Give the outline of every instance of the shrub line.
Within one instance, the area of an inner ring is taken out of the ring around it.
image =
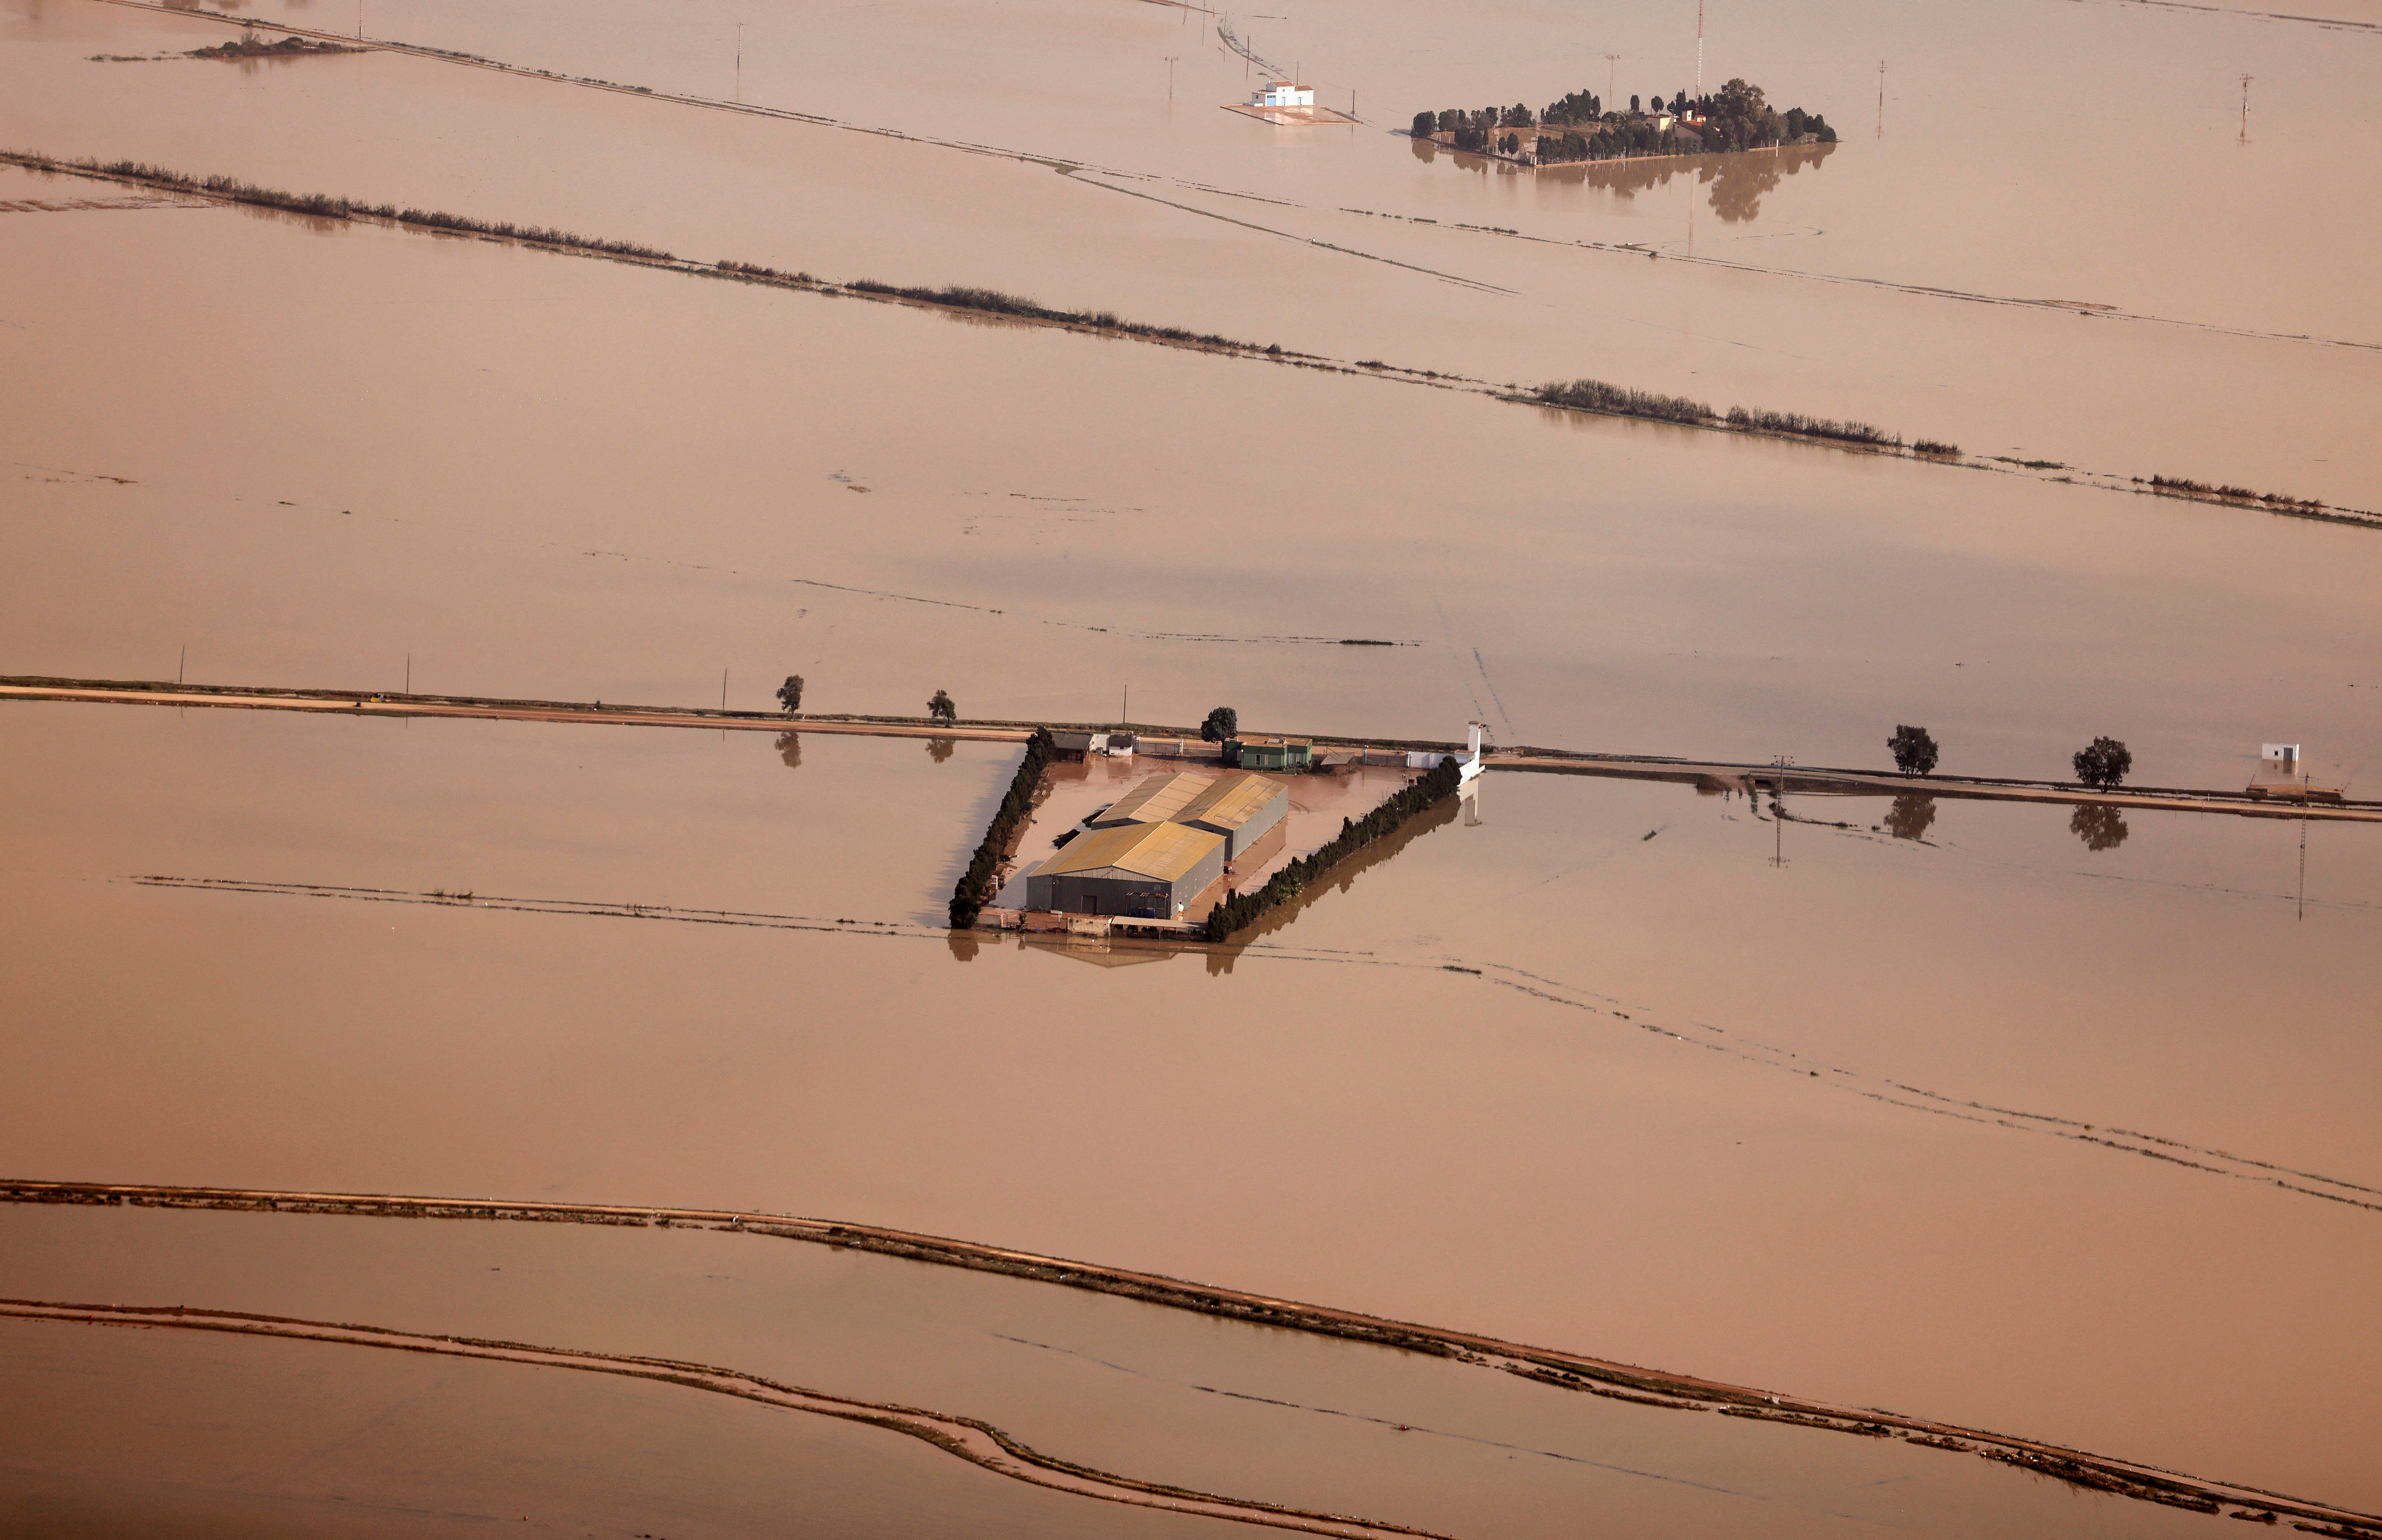
[[[952,929],[971,928],[991,894],[987,892],[1001,861],[1032,811],[1034,794],[1055,752],[1055,742],[1048,728],[1036,727],[1009,789],[988,825],[984,837],[954,889],[947,911]]]

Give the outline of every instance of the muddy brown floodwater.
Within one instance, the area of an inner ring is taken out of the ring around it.
[[[1115,0],[792,10],[374,0],[365,52],[256,71],[164,56],[239,35],[219,18],[98,0],[0,0],[0,148],[116,158],[853,279],[977,284],[1293,350],[1270,362],[0,168],[0,672],[767,709],[791,673],[816,711],[1021,718],[1195,723],[1228,703],[1249,731],[1444,740],[1480,719],[1502,744],[1877,767],[1897,724],[1928,726],[1949,773],[2056,777],[2096,734],[2130,743],[2139,786],[2242,786],[2275,740],[2355,793],[2382,754],[2382,532],[2083,485],[2164,473],[2382,508],[2382,299],[2369,280],[2381,30],[2362,11],[1999,0],[1956,13],[1864,0],[1709,17],[1706,84],[1743,74],[1838,128],[1831,151],[1531,175],[1386,134],[1421,107],[1690,86],[1687,10],[1343,5],[1229,18]],[[1789,796],[1495,772],[1226,947],[1079,947],[941,930],[942,906],[1016,763],[1000,744],[0,702],[1,1171],[7,1176],[726,1207],[840,1217],[1133,1267],[1971,1425],[2378,1509],[2372,1281],[2382,1258],[2374,831],[2129,810]],[[1478,1535],[1572,1534],[1590,1511],[1639,1534],[2167,1534],[2219,1521],[2085,1494],[1939,1450],[1605,1402],[1401,1356],[1031,1285],[730,1238],[242,1215],[6,1210],[0,1288],[506,1338],[563,1351],[657,1352],[999,1422],[1092,1464]],[[895,1436],[657,1384],[311,1344],[20,1320],[0,1323],[1,1526],[48,1533],[387,1533],[522,1520],[647,1534],[1182,1533],[1191,1522],[1040,1494]],[[1580,376],[1958,441],[1947,466],[1502,403],[1482,387]],[[1272,66],[1355,98],[1360,128],[1281,129],[1215,110]],[[255,0],[242,19],[350,31],[346,12]]]
[[[10,935],[0,990],[21,1005],[0,1158],[17,1175],[736,1206],[880,1222],[1218,1282],[1989,1427],[2369,1508],[2373,1340],[2362,1302],[2382,1242],[2382,1193],[2361,1110],[2382,1085],[2366,1021],[2377,846],[2364,828],[2312,829],[2304,898],[2290,822],[2128,813],[2126,839],[2095,851],[2062,807],[1789,798],[1786,825],[1689,788],[1492,772],[1475,813],[1433,827],[1250,947],[1123,970],[922,925],[1008,778],[1005,754],[936,762],[916,743],[807,740],[797,769],[757,735],[368,719],[12,703],[6,776],[24,821],[0,894]],[[649,902],[859,922],[786,929],[149,887],[116,880],[138,872]]]
[[[1258,341],[1528,384],[1581,374],[1750,406],[1862,419],[1984,454],[2221,482],[2370,507],[2382,471],[2358,409],[2376,391],[2382,319],[2359,275],[2373,211],[2339,191],[2376,151],[2372,60],[2382,32],[2182,8],[2007,0],[1984,17],[1919,19],[1880,0],[1736,18],[1714,33],[1707,84],[1742,72],[1845,130],[1834,153],[1766,188],[1777,156],[1625,189],[1581,177],[1423,163],[1387,131],[1422,106],[1604,89],[1604,53],[1688,86],[1693,28],[1664,12],[1603,18],[1589,41],[1562,6],[1520,6],[1485,51],[1465,23],[1426,7],[1321,9],[1246,31],[1309,31],[1299,57],[1364,95],[1365,129],[1268,128],[1213,107],[1243,92],[1242,61],[1197,42],[1202,18],[1175,7],[1086,0],[1017,16],[928,3],[771,20],[723,8],[550,10],[405,3],[374,7],[370,35],[721,103],[694,105],[387,51],[245,78],[192,66],[146,71],[89,63],[87,55],[220,41],[222,24],[82,0],[19,0],[1,57],[7,141],[60,154],[125,155],[277,185],[569,228],[845,278],[979,284]],[[802,117],[736,116],[735,37],[744,23],[743,101]],[[2257,76],[2249,143],[2239,143],[2239,74]],[[1873,123],[1880,56],[1892,63],[1883,131]],[[1181,59],[1174,111],[1163,101],[1169,53]]]
[[[747,1235],[686,1229],[16,1207],[0,1209],[0,1292],[13,1298],[237,1301],[247,1313],[710,1364],[848,1399],[971,1415],[1044,1454],[1117,1475],[1489,1540],[1569,1533],[1583,1509],[1637,1534],[1686,1536],[1742,1527],[1795,1537],[1863,1534],[1878,1523],[1944,1537],[2018,1533],[2157,1536],[2200,1534],[2201,1516],[2057,1486],[1968,1454],[1592,1397],[1458,1362],[1267,1329],[1051,1286]],[[414,1414],[389,1409],[380,1429],[365,1417],[409,1377],[433,1416],[495,1382],[462,1426],[525,1470],[510,1509],[547,1521],[582,1498],[559,1488],[591,1455],[669,1439],[671,1473],[649,1490],[612,1473],[592,1488],[619,1509],[664,1511],[684,1500],[690,1463],[722,1511],[687,1519],[743,1520],[801,1488],[817,1493],[808,1532],[835,1533],[829,1504],[867,1511],[907,1439],[871,1461],[821,1458],[813,1417],[778,1415],[741,1435],[758,1409],[708,1409],[690,1391],[617,1392],[607,1432],[585,1437],[573,1381],[597,1376],[475,1363],[394,1370],[374,1361],[413,1357],[344,1346],[175,1341],[182,1333],[0,1321],[0,1383],[10,1383],[11,1443],[55,1464],[89,1447],[84,1419],[139,1409],[134,1456],[203,1472],[190,1446],[240,1413],[192,1414],[209,1387],[241,1386],[267,1407],[295,1402],[346,1431],[339,1464],[276,1460],[252,1447],[239,1484],[321,1498],[338,1485],[407,1485],[444,1508],[464,1507],[489,1482],[475,1456],[448,1483],[374,1465],[374,1457],[444,1461]],[[955,1471],[927,1471],[922,1498],[988,1487],[996,1524],[1027,1501],[939,1454]],[[677,1425],[728,1429],[734,1455],[690,1461],[674,1449]],[[1131,1533],[1157,1517],[1076,1499],[1084,1533]]]

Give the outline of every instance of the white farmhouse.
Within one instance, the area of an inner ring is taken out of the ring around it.
[[[1315,105],[1314,89],[1297,86],[1293,81],[1278,79],[1269,82],[1252,96],[1249,105],[1263,107],[1311,107]]]

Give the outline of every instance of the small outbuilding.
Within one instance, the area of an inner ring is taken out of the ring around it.
[[[1026,879],[1028,909],[1084,914],[1172,920],[1180,918],[1190,901],[1222,876],[1227,841],[1222,835],[1177,823],[1159,822],[1097,829],[1074,840],[1032,872]]]
[[[1219,776],[1173,815],[1181,824],[1218,834],[1226,840],[1224,859],[1231,862],[1283,820],[1289,808],[1288,788],[1266,776],[1244,770]]]
[[[1313,746],[1309,740],[1267,738],[1227,739],[1224,746],[1225,763],[1246,770],[1305,770],[1310,765]]]
[[[1315,93],[1312,88],[1303,87],[1284,79],[1271,81],[1252,95],[1249,105],[1260,107],[1314,107]]]

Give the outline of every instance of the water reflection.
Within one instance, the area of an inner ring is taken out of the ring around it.
[[[934,737],[927,740],[927,752],[933,762],[939,764],[948,762],[954,752],[956,739],[947,737]]]
[[[2088,849],[2096,852],[2116,848],[2127,840],[2129,830],[2119,810],[2111,804],[2083,803],[2075,809],[2069,823],[2070,831],[2082,840]]]
[[[1896,798],[1892,807],[1885,816],[1884,826],[1895,837],[1917,841],[1923,839],[1936,814],[1935,799],[1930,794],[1905,794]]]
[[[1813,144],[1743,153],[1583,162],[1541,168],[1536,174],[1543,181],[1593,188],[1627,201],[1639,192],[1665,187],[1676,177],[1693,177],[1699,188],[1710,188],[1709,205],[1725,223],[1748,223],[1759,217],[1762,195],[1776,189],[1784,178],[1818,165],[1838,147],[1834,144]]]
[[[947,938],[951,953],[954,960],[962,962],[971,961],[975,959],[982,944],[974,931],[952,930]]]
[[[780,734],[775,740],[775,747],[788,769],[798,769],[801,764],[801,746],[798,733],[791,731]]]
[[[1418,837],[1455,823],[1461,812],[1471,808],[1472,799],[1460,796],[1443,800],[1412,819],[1398,831],[1366,847],[1333,867],[1295,898],[1267,912],[1251,926],[1237,935],[1233,944],[1214,947],[1207,952],[1206,964],[1209,975],[1229,975],[1239,954],[1250,943],[1271,935],[1295,922],[1306,909],[1328,893],[1345,893],[1361,874],[1400,853]]]

